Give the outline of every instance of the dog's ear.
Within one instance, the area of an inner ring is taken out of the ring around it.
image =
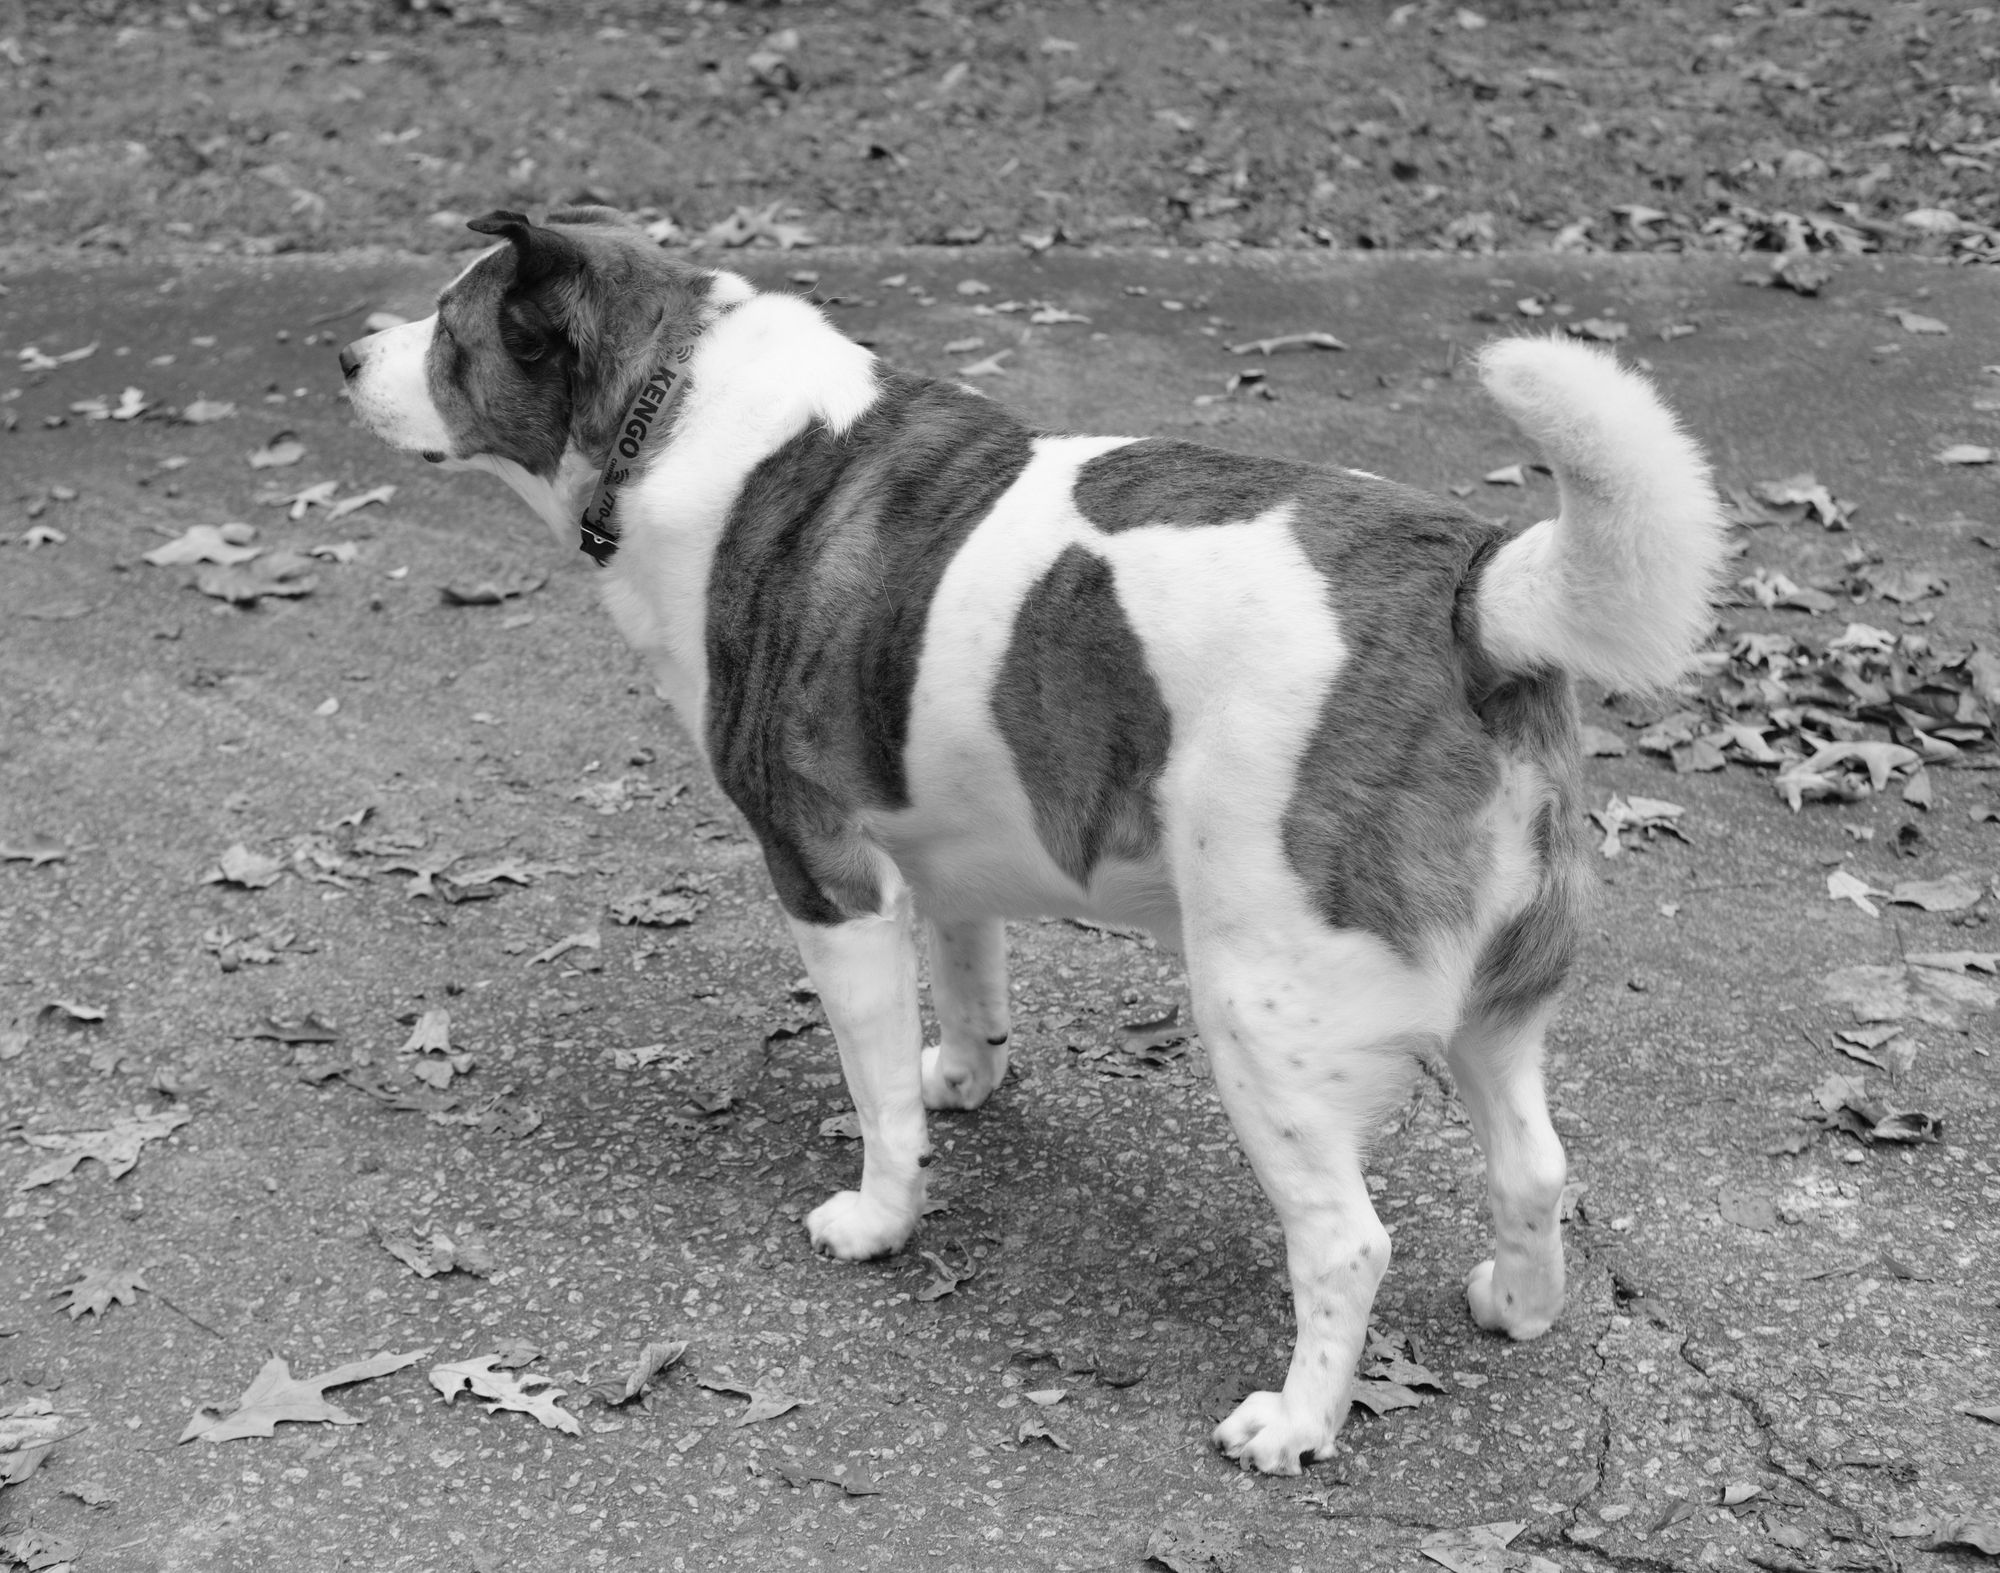
[[[583,251],[566,237],[555,231],[534,225],[525,215],[509,210],[497,210],[484,216],[469,221],[467,227],[474,232],[505,238],[514,247],[516,255],[516,283],[523,287],[532,287],[558,275],[572,271],[583,263]]]

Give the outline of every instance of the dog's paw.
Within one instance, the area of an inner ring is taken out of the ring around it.
[[[946,1051],[936,1046],[925,1048],[922,1058],[922,1097],[928,1109],[973,1109],[983,1104],[1004,1076],[1009,1062],[1004,1045],[987,1049],[981,1058],[971,1061],[961,1055],[946,1059]]]
[[[1516,1341],[1528,1341],[1539,1337],[1550,1329],[1560,1311],[1559,1291],[1553,1306],[1525,1303],[1520,1295],[1495,1289],[1495,1260],[1489,1259],[1477,1265],[1468,1276],[1465,1287],[1467,1303],[1474,1322],[1482,1329],[1502,1333]]]
[[[1211,1434],[1214,1444],[1245,1468],[1272,1475],[1300,1475],[1303,1459],[1323,1459],[1331,1451],[1335,1431],[1323,1414],[1309,1419],[1292,1412],[1281,1392],[1259,1391],[1251,1393]]]
[[[900,1213],[851,1190],[839,1192],[811,1212],[806,1221],[812,1243],[819,1252],[844,1260],[865,1260],[892,1253],[906,1242],[915,1226],[915,1215]]]

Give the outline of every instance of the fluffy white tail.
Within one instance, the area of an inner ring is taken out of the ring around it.
[[[1578,343],[1548,338],[1515,338],[1492,342],[1479,357],[1482,381],[1496,402],[1541,449],[1560,486],[1560,513],[1513,538],[1489,560],[1475,595],[1486,652],[1509,671],[1555,666],[1626,692],[1664,685],[1679,675],[1711,623],[1710,604],[1724,567],[1726,529],[1702,454],[1643,378],[1622,368],[1611,354]]]

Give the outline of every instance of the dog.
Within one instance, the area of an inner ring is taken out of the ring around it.
[[[474,219],[496,243],[441,292],[434,315],[354,341],[339,356],[355,415],[392,448],[503,478],[565,543],[595,559],[604,604],[753,831],[834,1035],[864,1142],[860,1179],[806,1219],[821,1252],[856,1261],[902,1248],[925,1206],[926,1109],[974,1109],[998,1087],[1010,1062],[1004,921],[1058,913],[1142,928],[1182,955],[1218,1093],[1283,1227],[1297,1322],[1283,1390],[1252,1392],[1213,1435],[1244,1468],[1291,1475],[1333,1447],[1391,1245],[1362,1178],[1368,1136],[1406,1094],[1419,1055],[1443,1054],[1485,1157],[1495,1245],[1464,1285],[1475,1323],[1521,1341],[1548,1330],[1564,1301],[1558,1210],[1566,1169],[1540,1079],[1543,1037],[1571,960],[1584,888],[1575,678],[1639,692],[1675,678],[1708,628],[1726,531],[1703,456],[1644,381],[1603,351],[1555,339],[1500,339],[1478,361],[1485,388],[1544,453],[1560,486],[1560,513],[1513,536],[1459,506],[1361,472],[1238,455],[1176,441],[1038,433],[974,389],[890,369],[802,300],[666,254],[607,208]],[[918,931],[926,933],[940,1043],[922,1045]]]

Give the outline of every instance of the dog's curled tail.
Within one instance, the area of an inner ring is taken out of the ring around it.
[[[1624,369],[1609,352],[1558,339],[1525,337],[1494,341],[1480,355],[1479,370],[1486,389],[1525,434],[1539,445],[1559,484],[1560,512],[1508,541],[1489,560],[1475,592],[1481,642],[1489,656],[1510,672],[1555,666],[1621,691],[1640,691],[1669,683],[1680,674],[1711,623],[1711,603],[1724,566],[1726,526],[1701,452],[1643,378]]]

